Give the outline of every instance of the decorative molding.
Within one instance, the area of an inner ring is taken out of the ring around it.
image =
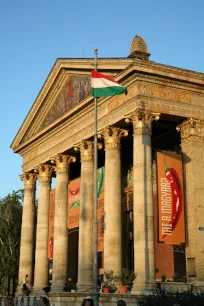
[[[89,110],[89,115],[85,116],[85,120],[75,119],[74,124],[69,124],[67,123],[63,130],[57,131],[55,130],[53,137],[51,139],[51,131],[49,134],[45,135],[43,140],[39,145],[35,144],[35,146],[27,155],[24,160],[23,167],[24,171],[28,172],[41,163],[45,163],[53,156],[54,156],[60,152],[64,152],[74,146],[74,144],[78,143],[83,140],[92,137],[94,133],[93,126],[93,111]],[[186,117],[194,116],[200,119],[204,120],[204,107],[200,106],[194,106],[186,104],[177,103],[154,98],[146,98],[136,96],[129,100],[112,111],[107,113],[103,110],[103,117],[101,117],[99,109],[98,125],[99,131],[108,126],[115,124],[127,116],[127,108],[129,113],[133,112],[137,108],[144,107],[154,112],[158,111],[162,113]],[[82,118],[82,111],[77,114]],[[135,84],[135,90],[137,88]]]
[[[156,111],[157,107],[160,112],[178,115],[187,117],[192,116],[200,118],[204,118],[204,114],[202,105],[191,105],[192,100],[190,104],[174,102],[175,103],[171,103],[171,100],[163,100],[159,98],[155,98],[140,96],[137,89],[139,84],[135,84],[135,85],[131,87],[128,91],[128,101],[127,96],[123,97],[122,95],[117,98],[113,96],[113,100],[106,100],[105,106],[103,101],[103,100],[99,101],[99,116],[104,115],[109,116],[109,112],[117,111],[116,108],[120,107],[127,102],[130,105],[134,100],[142,99],[147,105],[148,103],[148,108],[154,109]],[[78,123],[81,117],[88,119],[89,117],[92,121],[93,116],[88,114],[92,111],[91,104],[86,110],[82,109],[78,111],[75,115],[73,113],[68,122],[67,115],[60,119],[64,121],[58,124],[57,128],[52,127],[53,129],[46,132],[46,134],[40,136],[39,140],[42,142],[46,138],[46,147],[49,140],[52,142],[50,138],[52,134],[59,134],[61,138],[63,133],[61,131],[69,126],[73,133],[79,130],[79,125]],[[28,142],[24,145],[31,148],[36,142],[33,137],[33,144]],[[106,103],[108,104],[108,109],[105,107]],[[106,108],[106,114],[104,112]],[[110,122],[107,124],[113,124]]]
[[[120,141],[121,137],[125,137],[128,136],[128,131],[126,130],[115,127],[111,127],[107,126],[109,127],[104,128],[100,134],[99,133],[99,138],[104,137],[105,145],[105,150],[107,149],[120,148]]]
[[[187,91],[186,93],[186,95],[188,91],[191,92],[197,92],[203,94],[204,94],[204,85],[187,82],[186,81],[186,80],[179,79],[167,78],[161,75],[162,76],[149,75],[147,72],[146,74],[142,73],[136,73],[136,80],[138,81],[145,82],[147,86],[153,84],[161,85],[163,86],[167,86],[171,88],[176,88],[178,89]]]
[[[192,118],[190,118],[178,126],[177,126],[176,130],[181,133],[181,139],[182,145],[185,144],[195,142],[203,142],[204,140],[204,120],[200,120]]]
[[[126,62],[130,67],[129,70],[136,70],[135,75],[134,82],[142,81],[141,82],[157,84],[180,89],[185,90],[189,92],[196,92],[200,94],[204,94],[204,85],[201,81],[202,74],[189,71],[160,64],[143,61],[138,60],[138,65],[131,66],[130,64],[135,61],[128,59],[127,61],[123,61],[123,59],[120,59],[123,63],[124,66]],[[54,83],[57,79],[59,74],[60,79],[60,70],[65,71],[65,61],[58,60],[52,70],[49,76],[32,107],[26,119],[15,138],[11,146],[14,149],[16,149],[22,141],[23,138],[28,132],[31,137],[31,132],[28,131],[29,127],[33,121],[43,104],[47,107],[50,105],[50,101],[45,97],[49,94],[53,96],[56,95],[57,90],[57,86],[54,84],[56,90],[49,92]],[[149,71],[143,71],[142,73],[138,73],[137,70],[146,69],[144,68],[154,69],[156,75],[151,75]],[[43,110],[39,117],[39,121],[45,113]],[[172,93],[173,101],[177,101],[174,95],[173,90]],[[88,105],[92,99],[90,96],[87,100]],[[110,59],[107,63],[112,63],[114,66],[114,61]],[[68,115],[73,112],[75,108],[66,114]],[[83,66],[85,75],[88,72]],[[67,65],[69,64],[71,69],[71,63],[67,60]],[[86,63],[91,66],[91,60]],[[82,64],[85,60],[77,61]],[[44,103],[45,99],[47,99],[47,103]],[[102,63],[106,61],[101,60],[101,64]],[[167,73],[167,75],[162,75],[163,73]],[[189,98],[187,94],[187,102]],[[198,83],[196,85],[196,79]],[[32,131],[36,131],[34,128]],[[170,97],[166,99],[171,99]],[[154,94],[154,91],[151,92]],[[87,66],[87,70],[89,67]],[[161,75],[159,76],[159,72]]]
[[[131,120],[133,122],[134,134],[146,134],[151,135],[152,133],[152,121],[158,121],[159,119],[160,113],[152,112],[148,110],[140,108],[137,108],[134,112],[129,115],[125,116],[126,118],[125,120],[128,124]]]
[[[36,186],[36,181],[37,177],[36,174],[27,172],[24,172],[21,176],[20,174],[20,178],[23,182],[24,180],[24,189],[26,189],[35,190]]]
[[[75,157],[63,154],[58,154],[52,158],[51,159],[51,163],[55,165],[54,168],[53,166],[54,171],[59,172],[68,172],[69,168],[69,164],[76,161],[76,159]]]
[[[40,164],[39,166],[34,169],[34,171],[36,174],[36,175],[40,182],[47,182],[51,181],[51,179],[53,171],[53,166],[52,166],[48,164]]]

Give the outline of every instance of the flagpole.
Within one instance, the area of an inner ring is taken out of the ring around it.
[[[93,255],[93,274],[92,278],[93,282],[93,287],[92,285],[93,291],[92,291],[94,302],[94,306],[98,306],[99,303],[98,298],[99,300],[98,291],[98,225],[97,210],[98,206],[97,199],[97,179],[98,175],[97,171],[98,165],[98,154],[97,131],[98,127],[97,126],[97,97],[95,97],[94,100],[94,210],[93,231],[93,245],[94,243],[93,250],[94,254]],[[95,67],[95,71],[97,71],[97,60],[98,50],[96,47],[94,50]]]

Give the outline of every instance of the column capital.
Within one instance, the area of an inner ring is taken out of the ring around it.
[[[52,166],[48,164],[40,164],[39,166],[34,169],[34,173],[35,172],[38,179],[43,182],[50,181],[51,179],[52,174],[53,170],[53,166]]]
[[[202,120],[191,118],[188,119],[178,126],[176,128],[177,131],[180,132],[182,144],[186,144],[192,142],[203,142],[204,140],[204,121]]]
[[[81,161],[91,161],[93,160],[94,150],[94,143],[95,142],[91,141],[84,140],[79,143],[80,144],[75,145],[74,150],[76,151],[80,151],[80,155]]]
[[[102,138],[102,136],[104,137],[105,145],[105,149],[120,148],[120,140],[123,136],[124,137],[128,136],[128,131],[123,129],[121,129],[117,127],[105,127],[101,133],[100,132],[99,138]]]
[[[29,189],[33,190],[31,189],[35,190],[36,184],[36,180],[37,178],[35,173],[32,173],[27,172],[23,173],[21,176],[20,174],[20,178],[23,182],[24,180],[24,189]]]
[[[160,113],[149,111],[151,110],[144,110],[140,108],[137,108],[135,111],[130,114],[125,115],[126,119],[125,120],[128,124],[131,120],[133,122],[134,134],[147,134],[151,135],[152,133],[152,121],[158,121],[160,117]]]
[[[69,165],[71,162],[75,162],[76,161],[76,157],[71,156],[63,154],[59,154],[57,155],[52,158],[51,159],[51,163],[56,165],[53,167],[56,172],[64,172],[68,171]]]

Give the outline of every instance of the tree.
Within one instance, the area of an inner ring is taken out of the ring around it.
[[[8,290],[8,283],[10,279],[17,279],[18,275],[18,271],[20,250],[21,225],[22,219],[22,210],[23,190],[14,191],[3,198],[0,198],[0,260],[0,294]]]

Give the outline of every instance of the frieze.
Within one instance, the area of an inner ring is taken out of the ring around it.
[[[99,108],[99,112],[98,129],[100,130],[105,127],[113,124],[119,121],[128,113],[134,111],[137,107],[141,107],[142,104],[144,104],[146,108],[152,111],[157,111],[163,113],[168,113],[174,115],[178,115],[187,117],[192,116],[200,119],[204,119],[204,108],[200,106],[194,106],[182,103],[175,102],[170,104],[168,100],[163,100],[155,98],[136,98],[134,97],[118,107],[111,112],[107,112],[108,108],[107,109],[106,114],[103,109],[103,116],[104,117],[100,118],[100,106]],[[86,120],[81,120],[78,118],[78,122],[73,125],[70,124],[67,128],[60,132],[58,132],[56,136],[51,138],[50,142],[45,141],[45,143],[40,145],[38,149],[38,153],[32,160],[28,160],[28,155],[24,162],[23,169],[27,171],[31,169],[39,164],[48,160],[52,156],[60,152],[63,152],[82,140],[87,139],[93,135],[93,113],[86,117]],[[137,86],[133,86],[133,90],[136,90]],[[70,137],[66,136],[70,134]],[[56,145],[52,145],[56,143]]]
[[[182,145],[186,143],[193,142],[204,141],[204,121],[192,118],[189,119],[185,121],[176,128],[178,132],[182,133],[181,134],[181,137]]]
[[[161,78],[154,78],[151,82],[156,84],[152,84],[142,83],[144,79],[144,75],[143,77],[136,77],[134,81],[140,81],[133,86],[128,89],[128,94],[126,97],[125,95],[117,96],[111,99],[108,104],[108,110],[111,111],[118,107],[124,103],[128,100],[136,96],[142,98],[148,97],[162,100],[166,100],[176,102],[201,106],[204,104],[204,87],[201,95],[196,95],[190,92],[185,92],[181,89],[188,89],[187,85],[182,87],[177,86],[177,89],[169,87],[169,82],[170,81],[166,82],[169,88],[164,88],[164,82],[160,82],[160,85],[156,81],[157,79],[161,81]],[[173,82],[178,85],[179,83]],[[148,77],[149,83],[150,81]]]
[[[163,99],[168,99],[171,101],[178,101],[186,103],[191,103],[197,105],[202,105],[204,97],[201,95],[195,94],[195,92],[204,94],[204,87],[199,85],[187,83],[180,81],[176,81],[159,77],[135,73],[134,82],[137,82],[137,88],[133,86],[128,87],[128,95],[126,96],[123,95],[111,98],[109,102],[109,111],[111,111],[125,102],[136,95],[141,95],[146,96],[157,97]],[[51,93],[54,98],[59,92],[59,86],[54,86],[55,90],[54,89]],[[41,126],[40,125],[39,119],[42,118],[42,114],[35,122],[38,122],[37,126]],[[31,129],[27,134],[25,139],[28,139],[28,136],[32,134]],[[32,131],[36,131],[36,126],[34,129],[35,123],[32,128]],[[184,90],[190,92],[194,92],[194,94],[184,92]],[[161,91],[156,90],[155,92],[156,87],[158,90],[158,84]],[[49,98],[49,103],[53,99]],[[62,80],[62,76],[60,76],[61,82]],[[168,89],[164,88],[168,85]],[[175,89],[176,88],[179,90],[175,91]],[[145,81],[145,84],[141,83]],[[150,83],[152,84],[147,84],[147,82]],[[65,76],[63,74],[63,79]],[[161,87],[160,85],[165,85]],[[43,108],[47,107],[45,105]]]
[[[167,88],[165,88],[162,86],[150,84],[145,84],[147,85],[142,84],[138,84],[137,91],[138,89],[138,94],[141,96],[145,96],[149,97],[158,98],[164,100],[170,100],[176,102],[181,102],[185,103],[190,104],[192,99],[192,94],[186,93],[183,92],[178,90]]]

